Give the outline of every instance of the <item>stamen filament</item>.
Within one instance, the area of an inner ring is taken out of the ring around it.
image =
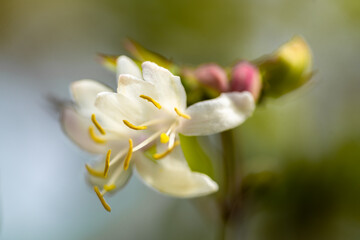
[[[92,114],[91,119],[93,123],[94,124],[101,134],[105,135],[106,133],[104,129],[102,127],[98,122],[96,119],[96,118],[95,114]]]
[[[94,190],[102,204],[106,211],[107,210],[109,212],[111,212],[111,207],[108,205],[103,196],[100,192],[97,186],[94,186]]]
[[[143,130],[147,129],[147,126],[136,126],[132,124],[128,121],[127,120],[123,120],[124,124],[130,128],[136,130]]]
[[[152,156],[156,159],[157,159],[157,160],[162,158],[166,156],[173,151],[176,146],[180,144],[180,143],[181,142],[177,141],[172,145],[174,146],[169,147],[165,152],[161,153],[157,153]]]
[[[115,189],[116,187],[116,185],[115,184],[111,184],[109,185],[105,185],[103,186],[104,190],[109,191],[111,191]]]
[[[161,131],[155,133],[145,140],[133,148],[133,152],[135,152],[144,147],[156,139],[161,133]],[[118,179],[124,169],[120,167],[115,170],[110,179],[108,182],[108,184],[114,184],[116,180],[117,179]],[[119,160],[124,153],[124,151],[123,151],[121,152],[120,152],[114,157],[110,163],[110,166],[114,164]]]
[[[181,117],[182,117],[186,119],[191,119],[191,117],[190,116],[186,114],[181,112],[178,108],[175,107],[174,109],[177,114]]]
[[[126,152],[127,151],[123,151],[127,149],[125,149],[117,153],[117,155],[111,159],[110,163],[110,167],[114,164],[120,159],[121,159],[121,158]]]
[[[169,137],[170,140],[169,141],[168,147],[170,148],[174,145],[176,134],[173,132],[172,132]]]
[[[150,143],[154,140],[159,136],[161,132],[159,132],[161,131],[157,132],[152,135],[148,138],[139,144],[135,147],[133,148],[133,152],[134,152],[144,147]]]
[[[101,144],[107,143],[106,142],[106,140],[96,135],[95,130],[94,132],[94,127],[92,126],[89,127],[89,132],[90,136],[94,142]]]
[[[133,150],[133,143],[132,139],[129,139],[129,147],[127,155],[124,161],[124,170],[127,170],[128,169],[132,154]]]
[[[142,95],[140,95],[140,97],[147,100],[153,104],[153,105],[159,109],[163,108],[162,107],[159,103],[152,98],[148,96]]]

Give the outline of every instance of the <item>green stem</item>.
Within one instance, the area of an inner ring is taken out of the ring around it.
[[[234,134],[232,130],[228,130],[221,133],[222,144],[223,150],[223,154],[224,174],[225,196],[229,198],[231,198],[235,190],[236,181],[236,177],[235,173],[236,169],[235,164],[235,147]]]
[[[226,233],[227,225],[227,221],[224,221],[223,218],[219,227],[218,234],[218,238],[216,239],[221,240],[226,240]]]
[[[226,232],[227,226],[229,222],[231,214],[233,198],[236,189],[236,179],[235,170],[236,172],[235,163],[235,149],[234,134],[232,130],[229,130],[221,133],[221,137],[223,153],[223,187],[224,191],[220,201],[221,219],[221,225],[219,228],[219,239],[226,239]]]

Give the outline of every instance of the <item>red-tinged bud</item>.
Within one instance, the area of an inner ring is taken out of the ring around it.
[[[228,89],[228,82],[227,75],[224,69],[219,66],[220,65],[214,64],[206,64],[197,68],[194,72],[195,77],[199,82],[220,92],[226,92]]]
[[[233,69],[231,79],[230,87],[230,91],[238,91],[240,92],[245,91],[249,91],[253,96],[256,101],[259,97],[261,90],[262,85],[261,76],[257,67],[248,62],[243,61],[243,62],[238,63]]]

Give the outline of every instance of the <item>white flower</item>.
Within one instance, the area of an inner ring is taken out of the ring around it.
[[[64,128],[68,135],[83,148],[94,153],[107,153],[105,160],[93,167],[87,166],[95,191],[106,209],[111,210],[102,196],[107,192],[123,186],[131,174],[127,167],[135,165],[137,171],[145,183],[163,193],[178,197],[196,197],[212,193],[218,189],[218,185],[210,178],[204,174],[191,171],[184,157],[178,141],[178,133],[186,135],[207,135],[233,128],[244,122],[247,117],[251,115],[255,107],[254,101],[250,93],[246,92],[223,93],[217,98],[197,103],[187,108],[186,103],[186,94],[179,77],[172,75],[169,71],[150,62],[142,63],[142,72],[133,61],[122,55],[117,61],[118,88],[116,93],[101,84],[91,80],[83,80],[73,83],[71,90],[77,108],[65,108],[62,120]],[[140,150],[145,150],[156,143],[157,152],[150,158],[144,156]],[[102,188],[101,193],[98,187]]]

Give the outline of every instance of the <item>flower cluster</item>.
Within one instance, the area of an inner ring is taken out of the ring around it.
[[[74,104],[65,108],[62,115],[62,123],[65,131],[70,138],[81,147],[89,152],[103,155],[103,160],[91,166],[86,165],[90,182],[94,185],[94,189],[105,209],[111,211],[110,207],[104,199],[106,193],[119,189],[125,185],[131,174],[134,167],[145,184],[163,193],[177,197],[196,197],[209,194],[218,190],[218,185],[209,176],[191,170],[182,152],[178,134],[194,136],[213,134],[236,127],[246,120],[252,113],[255,107],[254,99],[249,92],[239,92],[223,93],[217,98],[196,103],[187,108],[186,103],[186,93],[179,77],[173,75],[168,70],[150,62],[144,62],[141,70],[132,60],[125,56],[121,56],[116,61],[117,71],[118,87],[116,92],[100,83],[93,80],[82,80],[72,83],[71,90]],[[156,148],[156,152],[150,156],[143,153],[152,148]]]

